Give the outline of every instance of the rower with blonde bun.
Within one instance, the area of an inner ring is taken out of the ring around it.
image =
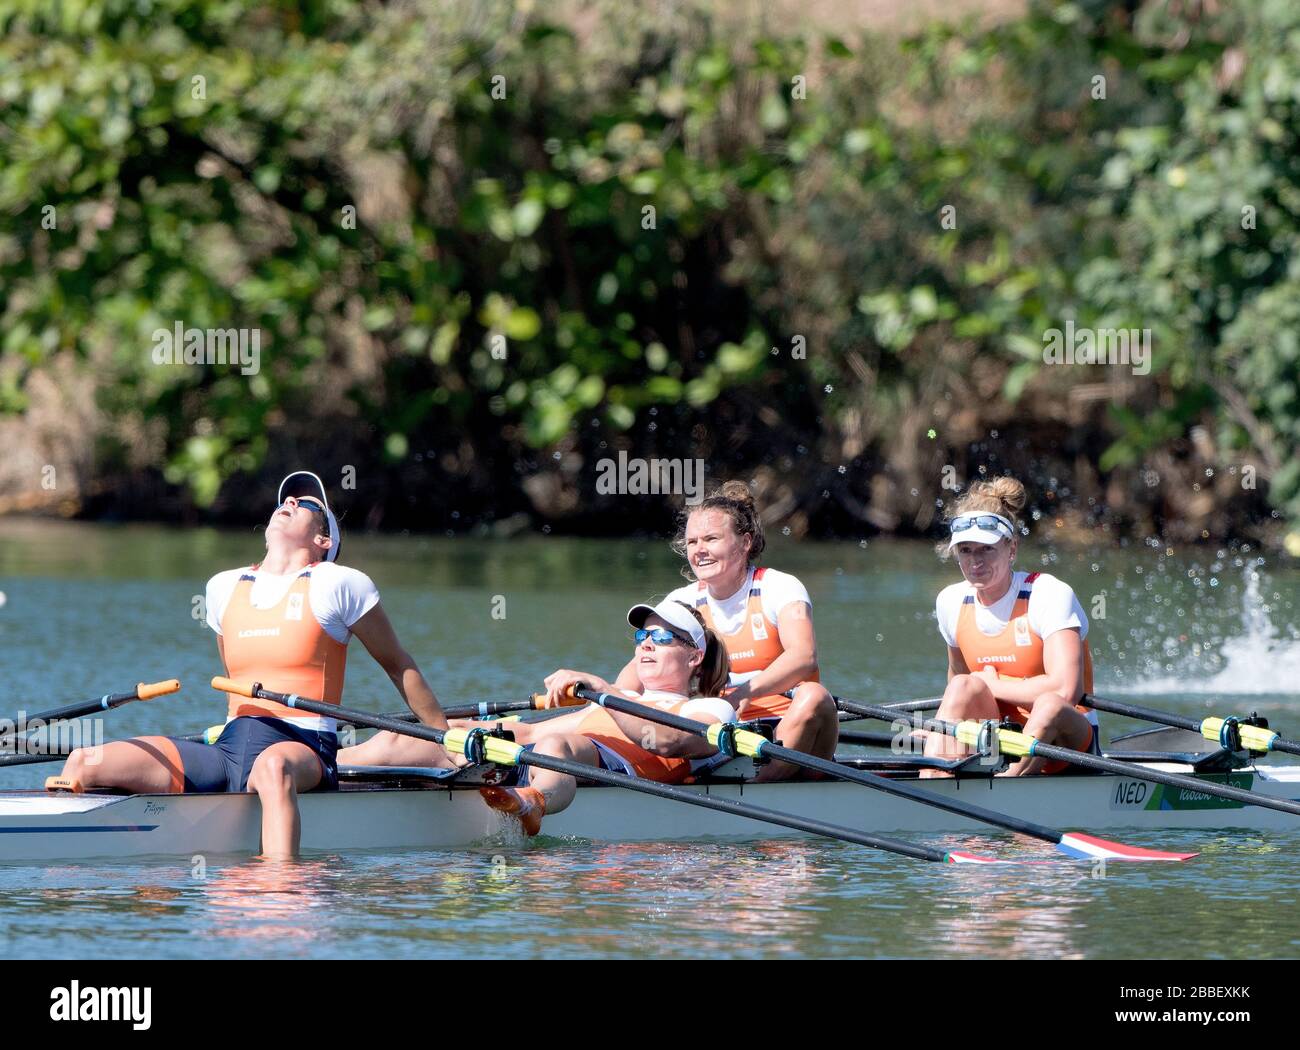
[[[1011,718],[1041,742],[1100,754],[1098,725],[1094,711],[1078,705],[1084,693],[1092,690],[1092,659],[1086,640],[1089,622],[1071,586],[1048,573],[1016,571],[1013,565],[1023,527],[1019,516],[1027,503],[1024,485],[1010,476],[975,483],[951,508],[948,520],[950,536],[940,548],[942,558],[954,555],[964,580],[943,589],[936,601],[938,628],[948,646],[948,683],[937,717],[948,722]],[[929,733],[925,745],[926,754],[949,758],[969,753],[967,748],[947,735]],[[1060,772],[1067,763],[1029,757],[1017,761],[1008,772],[1012,775]],[[925,776],[947,775],[931,769]]]

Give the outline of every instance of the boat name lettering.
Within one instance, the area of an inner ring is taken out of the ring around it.
[[[78,981],[72,980],[69,987],[55,987],[51,992],[50,1018],[54,1021],[130,1021],[136,1031],[148,1030],[151,1025],[151,987],[81,987]]]
[[[1149,786],[1145,781],[1128,780],[1119,780],[1116,785],[1111,805],[1115,808],[1140,807],[1146,802]]]
[[[150,800],[145,803],[144,811],[146,815],[153,815],[160,814],[166,811],[166,804]]]

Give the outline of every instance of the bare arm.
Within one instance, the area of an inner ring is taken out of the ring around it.
[[[1077,627],[1055,631],[1045,640],[1043,658],[1046,673],[1026,679],[988,677],[988,684],[996,699],[1008,701],[1029,709],[1037,697],[1047,692],[1055,692],[1076,703],[1082,694],[1083,642]]]
[[[784,651],[766,668],[735,688],[727,697],[734,707],[751,698],[782,693],[811,678],[818,670],[816,642],[810,608],[805,602],[788,603],[778,616],[777,628],[778,636]]]
[[[351,630],[388,676],[408,706],[423,724],[439,729],[448,729],[448,723],[436,697],[411,656],[402,646],[381,604],[377,605],[352,625]]]
[[[691,733],[674,729],[645,718],[606,708],[607,712],[619,728],[627,737],[647,750],[666,757],[699,757],[713,753],[714,749],[705,741]],[[639,701],[637,690],[611,684],[593,673],[561,669],[548,676],[545,680],[548,696],[555,703],[571,685],[580,683],[593,690],[622,696],[626,699]],[[623,671],[627,673],[633,665],[629,664]]]

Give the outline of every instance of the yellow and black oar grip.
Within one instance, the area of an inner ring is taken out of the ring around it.
[[[1235,730],[1239,742],[1245,749],[1255,752],[1266,752],[1272,749],[1273,742],[1279,737],[1277,733],[1264,727],[1243,723],[1235,719],[1209,718],[1202,721],[1201,730],[1202,736],[1209,740],[1219,743],[1221,747],[1229,748],[1231,732]]]
[[[475,761],[483,759],[502,765],[515,765],[524,746],[506,739],[488,734],[481,728],[469,729],[454,728],[445,731],[442,742],[445,749]]]
[[[182,686],[179,680],[171,679],[153,683],[141,683],[137,685],[136,694],[138,700],[148,700],[156,697],[178,692]]]
[[[768,742],[765,736],[751,731],[736,728],[736,724],[731,722],[711,723],[705,732],[705,739],[722,753],[732,757],[741,756],[756,757],[761,755],[762,749]]]
[[[211,681],[212,687],[220,691],[244,696],[256,699],[257,684],[237,681],[223,676],[214,676]]]
[[[1035,737],[1004,728],[995,728],[993,732],[1000,753],[1020,757],[1032,755],[1034,747],[1038,742]],[[964,720],[956,724],[953,736],[959,741],[973,747],[981,747],[981,732],[985,723],[978,721]]]

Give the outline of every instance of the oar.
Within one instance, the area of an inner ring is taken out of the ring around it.
[[[990,737],[1003,754],[1016,757],[1038,757],[1066,762],[1080,767],[1160,784],[1248,805],[1254,805],[1300,816],[1300,803],[1261,794],[1227,784],[1220,784],[1185,775],[1155,769],[1132,762],[1118,760],[1045,743],[1032,736],[991,725]],[[947,734],[970,746],[977,746],[988,723],[977,721],[949,722],[927,717],[920,729]],[[897,719],[897,713],[887,708],[837,698],[836,702],[841,709],[890,723]]]
[[[1199,720],[1150,708],[1118,702],[1085,693],[1079,703],[1097,710],[1192,731],[1230,750],[1240,750],[1233,744],[1238,743],[1247,750],[1261,753],[1274,750],[1300,756],[1300,742],[1285,739],[1276,732],[1261,726],[1256,726],[1235,717],[1211,717]]]
[[[575,701],[553,705],[549,703],[546,694],[534,694],[527,699],[503,701],[487,701],[444,708],[444,714],[449,719],[464,719],[487,718],[506,713],[542,710],[549,709],[555,706],[574,706],[579,702]],[[387,713],[383,716],[406,722],[417,722],[419,718],[409,711]]]
[[[676,715],[608,693],[597,692],[580,686],[573,689],[575,694],[607,708],[652,721],[701,737],[728,756],[744,755],[776,760],[957,814],[972,820],[996,826],[1051,843],[1068,856],[1130,861],[1183,861],[1198,855],[1171,853],[1130,846],[1087,835],[1065,832],[1026,820],[946,797],[902,781],[894,780],[775,744],[760,734],[739,728],[733,723],[703,723]]]
[[[140,683],[132,691],[105,695],[95,699],[71,704],[30,715],[24,716],[22,728],[17,727],[16,720],[10,720],[7,724],[14,727],[0,732],[0,746],[7,744],[16,737],[32,730],[43,728],[53,722],[70,720],[113,709],[127,703],[139,700],[147,700],[177,692],[182,687],[178,680],[172,679],[154,683]],[[32,726],[39,721],[40,726]]]
[[[511,712],[542,710],[548,707],[545,694],[537,694],[525,700],[483,702],[446,708],[443,713],[449,718],[475,718],[488,717]],[[66,759],[68,752],[59,752],[38,755],[22,754],[0,755],[0,768],[7,766],[45,763]],[[210,744],[215,743],[225,725],[216,725],[203,732],[181,736],[178,740]],[[417,722],[416,716],[408,711],[385,715],[390,718],[405,722]]]
[[[11,766],[46,763],[65,760],[71,752],[59,751],[42,754],[0,754],[0,768]],[[190,742],[214,744],[225,726],[213,726],[201,733],[191,734],[173,738]],[[122,741],[122,740],[104,741],[104,746]]]
[[[362,712],[294,695],[265,690],[259,683],[247,684],[219,676],[212,679],[213,688],[249,697],[271,700],[299,710],[438,743],[476,763],[486,760],[501,765],[526,765],[608,785],[615,786],[736,816],[879,849],[920,860],[941,863],[999,863],[996,859],[967,853],[944,851],[895,839],[863,833],[854,829],[668,785],[530,751],[515,742],[487,734],[483,729],[453,729],[445,731]]]

